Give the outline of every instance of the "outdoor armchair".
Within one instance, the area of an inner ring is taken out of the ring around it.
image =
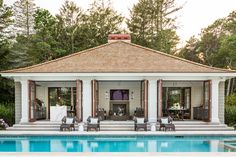
[[[139,118],[135,117],[134,120],[134,127],[135,131],[138,131],[140,129],[145,129],[143,130],[147,131],[147,119],[145,118]]]
[[[71,130],[75,131],[75,126],[76,118],[75,117],[73,118],[69,118],[65,116],[64,118],[63,116],[62,123],[60,126],[60,131],[67,130],[71,131]]]
[[[100,119],[98,118],[92,118],[90,115],[87,120],[87,131],[92,130],[90,129],[95,129],[96,131],[100,131]]]
[[[175,131],[175,125],[171,122],[173,122],[173,120],[170,116],[168,117],[164,117],[159,120],[160,125],[159,130],[159,131],[163,130],[164,131],[171,130]]]

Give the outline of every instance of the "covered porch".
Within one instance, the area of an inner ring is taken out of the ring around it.
[[[216,79],[208,79],[201,77],[185,77],[185,79],[176,77],[159,77],[151,78],[139,76],[133,77],[116,76],[96,77],[81,77],[74,79],[69,78],[59,79],[53,79],[53,77],[40,77],[28,80],[16,81],[16,123],[23,123],[44,120],[58,123],[63,116],[76,116],[79,122],[86,122],[88,116],[96,117],[101,116],[103,120],[123,121],[132,120],[134,116],[146,117],[150,123],[155,122],[161,117],[172,116],[176,120],[182,120],[186,121],[193,120],[197,120],[215,123],[224,123],[224,80]],[[122,112],[118,113],[121,108]]]

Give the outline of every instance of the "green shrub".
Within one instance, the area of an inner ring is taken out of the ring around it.
[[[226,96],[225,103],[225,123],[229,125],[230,126],[234,125],[235,123],[236,125],[236,94],[233,94],[231,95],[227,97]]]
[[[225,102],[226,105],[231,106],[236,106],[236,93],[232,94],[231,95],[226,97]]]
[[[11,126],[15,123],[15,119],[14,108],[14,104],[12,103],[3,103],[5,104],[0,104],[0,119],[4,119],[5,123],[6,122]]]
[[[231,106],[227,105],[225,107],[225,123],[230,126],[233,126],[236,122],[236,104],[235,106]]]

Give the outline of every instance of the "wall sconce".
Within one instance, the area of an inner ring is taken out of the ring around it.
[[[131,94],[131,98],[133,101],[134,97],[134,91],[132,91]]]
[[[106,91],[105,94],[105,99],[108,99],[109,97],[108,91]]]

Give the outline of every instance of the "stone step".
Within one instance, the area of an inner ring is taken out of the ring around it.
[[[59,131],[59,128],[17,128],[11,127],[6,129],[9,131]]]
[[[176,128],[176,131],[233,131],[234,129],[230,127],[224,127],[216,128],[218,127],[212,128],[208,127],[202,128],[196,128],[184,127],[182,128]],[[59,127],[57,128],[38,128],[32,127],[26,128],[22,127],[24,128],[19,128],[9,127],[11,128],[7,128],[7,130],[12,131],[59,131]],[[110,127],[105,128],[107,127],[101,127],[101,131],[133,131],[134,129],[134,127],[122,127],[116,128],[112,127],[108,128]],[[78,127],[76,127],[76,130],[78,130]],[[148,130],[150,130],[150,127],[148,127]],[[86,131],[86,126],[85,129]],[[158,127],[157,130],[159,129]]]
[[[173,123],[175,124],[177,132],[178,131],[232,131],[233,129],[224,124],[214,123],[209,123],[201,121],[174,121]],[[60,127],[61,123],[59,122],[42,121],[38,121],[36,122],[26,123],[16,124],[12,127],[7,129],[8,130],[15,130],[21,131],[19,130],[30,131],[58,131]],[[101,131],[133,131],[134,129],[134,122],[132,121],[112,121],[106,120],[108,121],[101,121],[100,124]],[[157,123],[156,125],[157,131],[159,128],[159,123]],[[84,127],[86,131],[86,123],[81,123],[85,126]],[[150,123],[148,123],[148,130],[150,130]],[[77,131],[78,129],[78,125],[76,124],[75,126]]]

